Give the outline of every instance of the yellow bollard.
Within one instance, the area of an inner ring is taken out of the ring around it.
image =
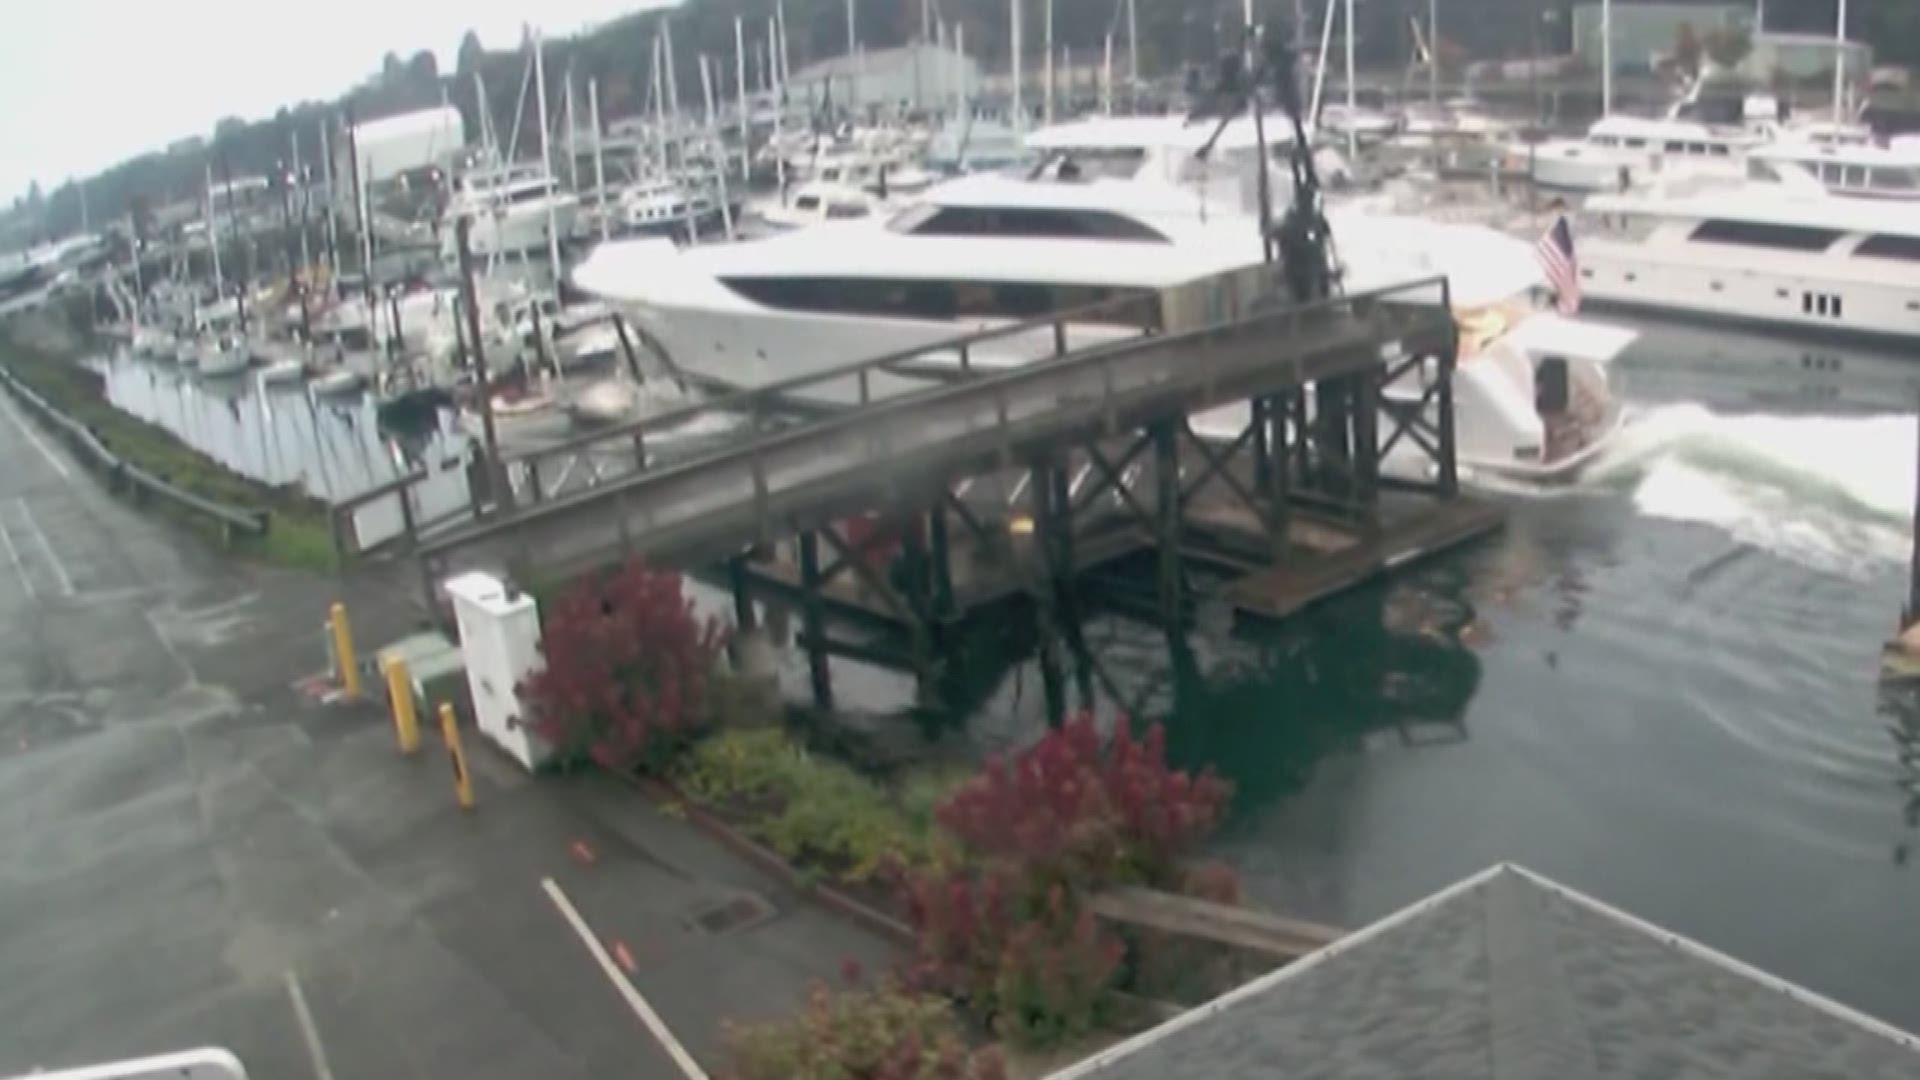
[[[362,685],[346,610],[343,603],[336,602],[330,607],[329,616],[335,648],[336,662],[339,666],[342,690],[346,698],[357,701],[362,695]]]
[[[420,736],[409,670],[405,661],[396,657],[388,660],[384,666],[388,692],[396,730],[399,749],[403,754],[412,754],[420,748]]]
[[[440,705],[439,714],[441,730],[452,764],[457,800],[463,809],[472,810],[475,804],[474,792],[458,730],[455,712],[451,703],[444,702]]]

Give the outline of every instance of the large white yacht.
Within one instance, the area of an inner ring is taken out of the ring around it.
[[[1167,289],[1260,261],[1256,218],[1214,192],[1138,180],[1060,179],[1057,162],[1039,180],[980,175],[936,187],[914,205],[886,217],[823,224],[764,240],[685,250],[654,240],[603,245],[574,273],[575,284],[619,306],[687,375],[729,387],[756,387],[901,351],[933,347],[960,335],[1129,296],[1152,298]],[[1582,334],[1595,329],[1536,309],[1543,281],[1529,244],[1485,229],[1354,213],[1332,215],[1345,285],[1352,292],[1448,274],[1464,346],[1455,393],[1461,462],[1467,466],[1537,477],[1565,473],[1590,458],[1618,426],[1620,410],[1608,390],[1603,363],[1632,337],[1623,333]],[[993,340],[969,352],[971,364],[983,367],[1025,364],[1052,353],[1052,332],[1038,330]],[[1076,347],[1131,331],[1095,322],[1072,327]],[[808,394],[826,404],[851,404],[856,386],[818,383]],[[898,376],[869,386],[878,395],[926,385]]]
[[[1592,197],[1585,206],[1579,251],[1583,292],[1592,301],[1794,330],[1821,337],[1881,339],[1906,346],[1920,340],[1920,214],[1907,204],[1831,196],[1816,188],[1802,192],[1787,184],[1751,183],[1735,187],[1700,187]]]
[[[1619,190],[1653,180],[1705,176],[1735,179],[1741,174],[1745,153],[1764,139],[1754,131],[1721,129],[1691,120],[1673,118],[1653,119],[1610,114],[1594,122],[1583,138],[1547,140],[1529,151],[1515,150],[1509,167],[1531,168],[1538,186],[1573,191]]]
[[[580,208],[577,196],[560,190],[551,176],[537,166],[508,166],[471,170],[460,177],[444,216],[447,225],[442,229],[442,245],[451,257],[456,241],[452,222],[463,216],[471,217],[470,247],[476,257],[527,251],[546,246],[549,224],[561,239],[572,237]]]
[[[1857,141],[1825,141],[1787,139],[1750,150],[1746,164],[1747,177],[1757,182],[1781,184],[1804,190],[1820,189],[1835,195],[1875,199],[1920,200],[1920,150],[1890,148]]]

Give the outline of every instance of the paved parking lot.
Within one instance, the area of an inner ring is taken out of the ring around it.
[[[410,614],[379,581],[348,583],[234,565],[167,523],[120,506],[1,396],[0,403],[0,697],[0,1075],[215,1044],[233,1050],[258,1078],[682,1076],[619,985],[625,979],[699,1060],[713,1062],[723,1019],[773,1016],[795,1006],[812,978],[832,978],[847,957],[874,969],[891,959],[885,945],[811,907],[609,780],[531,780],[484,747],[472,748],[480,807],[469,814],[454,807],[446,760],[433,740],[417,758],[401,758],[375,710],[324,705],[294,685],[324,663],[319,624],[328,602],[345,592],[363,645],[397,637]],[[761,917],[717,934],[699,925],[698,913],[739,898]]]

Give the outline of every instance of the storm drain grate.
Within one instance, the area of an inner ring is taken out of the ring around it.
[[[699,906],[689,915],[688,921],[692,928],[707,934],[717,935],[737,931],[770,919],[774,914],[773,909],[760,897],[752,895],[740,895],[723,901]]]

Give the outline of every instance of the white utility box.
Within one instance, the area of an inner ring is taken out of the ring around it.
[[[502,581],[484,572],[470,572],[448,579],[443,586],[453,603],[477,729],[531,771],[542,767],[552,752],[527,724],[516,687],[544,665],[540,651],[541,633],[536,602],[524,593],[510,598]]]

